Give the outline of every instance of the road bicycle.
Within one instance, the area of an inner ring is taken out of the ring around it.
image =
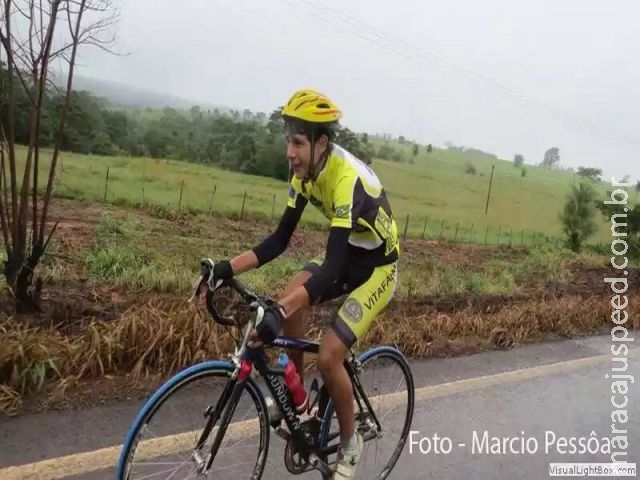
[[[308,394],[317,393],[304,414],[298,414],[284,380],[284,370],[280,365],[273,366],[268,356],[269,348],[318,354],[320,344],[308,339],[279,336],[273,342],[255,347],[248,337],[261,320],[264,310],[275,302],[271,299],[254,293],[235,278],[213,285],[213,261],[204,258],[201,262],[201,274],[194,286],[189,302],[198,297],[201,287],[206,289],[206,309],[217,323],[231,329],[236,328],[239,335],[234,338],[235,348],[229,360],[203,361],[177,373],[154,392],[142,407],[127,433],[116,469],[116,479],[123,480],[169,478],[243,478],[260,479],[264,473],[270,448],[272,428],[285,442],[283,463],[291,474],[301,474],[314,470],[318,470],[324,480],[331,478],[340,441],[338,425],[331,399],[315,377]],[[368,457],[370,442],[376,442],[397,432],[400,438],[389,447],[375,449],[375,456],[389,457],[385,463],[360,478],[373,479],[386,479],[401,455],[412,423],[415,397],[413,376],[406,358],[394,345],[377,345],[356,356],[351,349],[344,363],[353,387],[356,429],[363,435],[365,446],[359,470]],[[226,287],[241,299],[233,305],[243,304],[249,312],[244,326],[237,316],[222,314],[218,293]],[[387,380],[374,378],[371,392],[364,391],[363,381],[376,364],[385,362],[389,365],[381,369]],[[244,420],[231,422],[232,417],[242,404],[256,409]],[[385,393],[395,382],[406,384],[399,392]],[[165,407],[169,411],[167,419],[151,425]],[[217,379],[213,385],[195,387],[200,380]],[[222,447],[223,441],[238,441],[226,452]],[[160,435],[157,439],[141,440],[148,433]],[[380,414],[384,406],[396,408],[385,415]],[[239,468],[249,465],[250,474],[239,473]],[[184,416],[194,414],[191,426],[187,425]],[[258,387],[258,379],[264,380],[266,391]],[[389,419],[389,426],[382,427],[384,419]],[[202,409],[196,409],[197,402],[202,402]],[[253,455],[248,452],[251,448],[257,449]],[[388,373],[394,367],[400,372]]]

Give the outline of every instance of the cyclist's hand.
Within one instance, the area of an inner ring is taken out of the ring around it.
[[[250,335],[250,339],[258,341],[267,344],[273,342],[281,330],[282,324],[286,317],[283,307],[277,304],[272,307],[267,308],[265,311],[262,319],[255,330]]]
[[[204,302],[206,298],[207,290],[216,290],[224,280],[232,278],[234,274],[230,262],[226,260],[215,262],[209,258],[203,258],[200,263],[202,275],[204,276],[202,285],[206,284],[208,286],[200,290],[199,295],[200,301]]]

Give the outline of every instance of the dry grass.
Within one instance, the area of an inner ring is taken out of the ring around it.
[[[533,299],[511,305],[491,313],[479,313],[475,307],[470,307],[451,313],[437,313],[433,315],[395,318],[392,311],[384,314],[365,340],[366,345],[380,343],[394,343],[410,357],[423,358],[438,354],[453,354],[485,348],[511,348],[526,342],[536,341],[549,334],[569,337],[603,331],[612,328],[611,315],[612,309],[609,297],[603,296],[580,297],[576,296],[547,300]],[[640,305],[628,303],[629,322],[625,327],[635,329],[640,328]]]
[[[205,360],[222,357],[231,351],[233,343],[226,329],[219,327],[197,309],[180,301],[153,297],[145,304],[132,307],[115,321],[93,321],[66,336],[53,329],[23,326],[11,318],[0,321],[1,336],[0,349],[0,411],[11,415],[19,412],[22,396],[38,390],[45,383],[57,382],[58,394],[77,385],[82,379],[100,378],[109,375],[129,375],[134,385],[143,380],[157,375],[166,376],[189,365]],[[571,336],[600,331],[611,326],[609,296],[567,297],[545,301],[531,300],[509,305],[492,313],[481,313],[470,307],[449,313],[403,316],[394,308],[382,314],[370,333],[358,347],[362,349],[377,343],[395,344],[410,357],[417,358],[470,352],[485,348],[510,348],[522,343],[536,340],[548,334]],[[328,311],[318,307],[308,325],[307,336],[317,340],[329,315]],[[632,329],[640,327],[640,306],[630,302],[628,311]],[[314,366],[313,355],[308,355],[309,367]]]

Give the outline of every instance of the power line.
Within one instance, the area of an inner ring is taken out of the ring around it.
[[[518,100],[522,104],[527,104],[543,112],[563,117],[609,140],[623,141],[636,147],[640,147],[640,142],[634,139],[630,139],[618,134],[614,135],[606,132],[588,120],[576,115],[527,96],[499,81],[489,78],[470,69],[446,60],[435,54],[412,44],[396,36],[391,35],[376,28],[350,15],[317,0],[297,0],[319,14],[324,15],[326,21],[348,33],[367,41],[375,43],[386,50],[423,65],[433,68],[433,62],[440,66],[438,70],[446,76],[450,71],[454,71],[465,77],[482,90],[492,93],[495,91],[487,89],[486,85],[497,87],[498,91]],[[394,43],[419,54],[419,56],[410,55],[405,51],[393,47]],[[426,63],[423,57],[428,57],[432,63]],[[363,35],[362,31],[367,32],[370,36]],[[331,19],[336,20],[343,24],[335,23]],[[345,24],[353,28],[344,28]],[[286,3],[291,4],[288,0],[282,0]],[[330,20],[325,16],[329,14]]]

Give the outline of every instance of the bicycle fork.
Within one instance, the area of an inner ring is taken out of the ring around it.
[[[243,359],[239,368],[235,370],[231,377],[227,382],[215,406],[210,405],[205,411],[204,415],[210,417],[198,441],[193,455],[196,465],[198,473],[208,473],[216,456],[241,395],[244,388],[244,383],[249,376],[252,367],[250,362]],[[207,458],[203,458],[200,452],[211,432],[220,418],[220,425],[213,442]]]

